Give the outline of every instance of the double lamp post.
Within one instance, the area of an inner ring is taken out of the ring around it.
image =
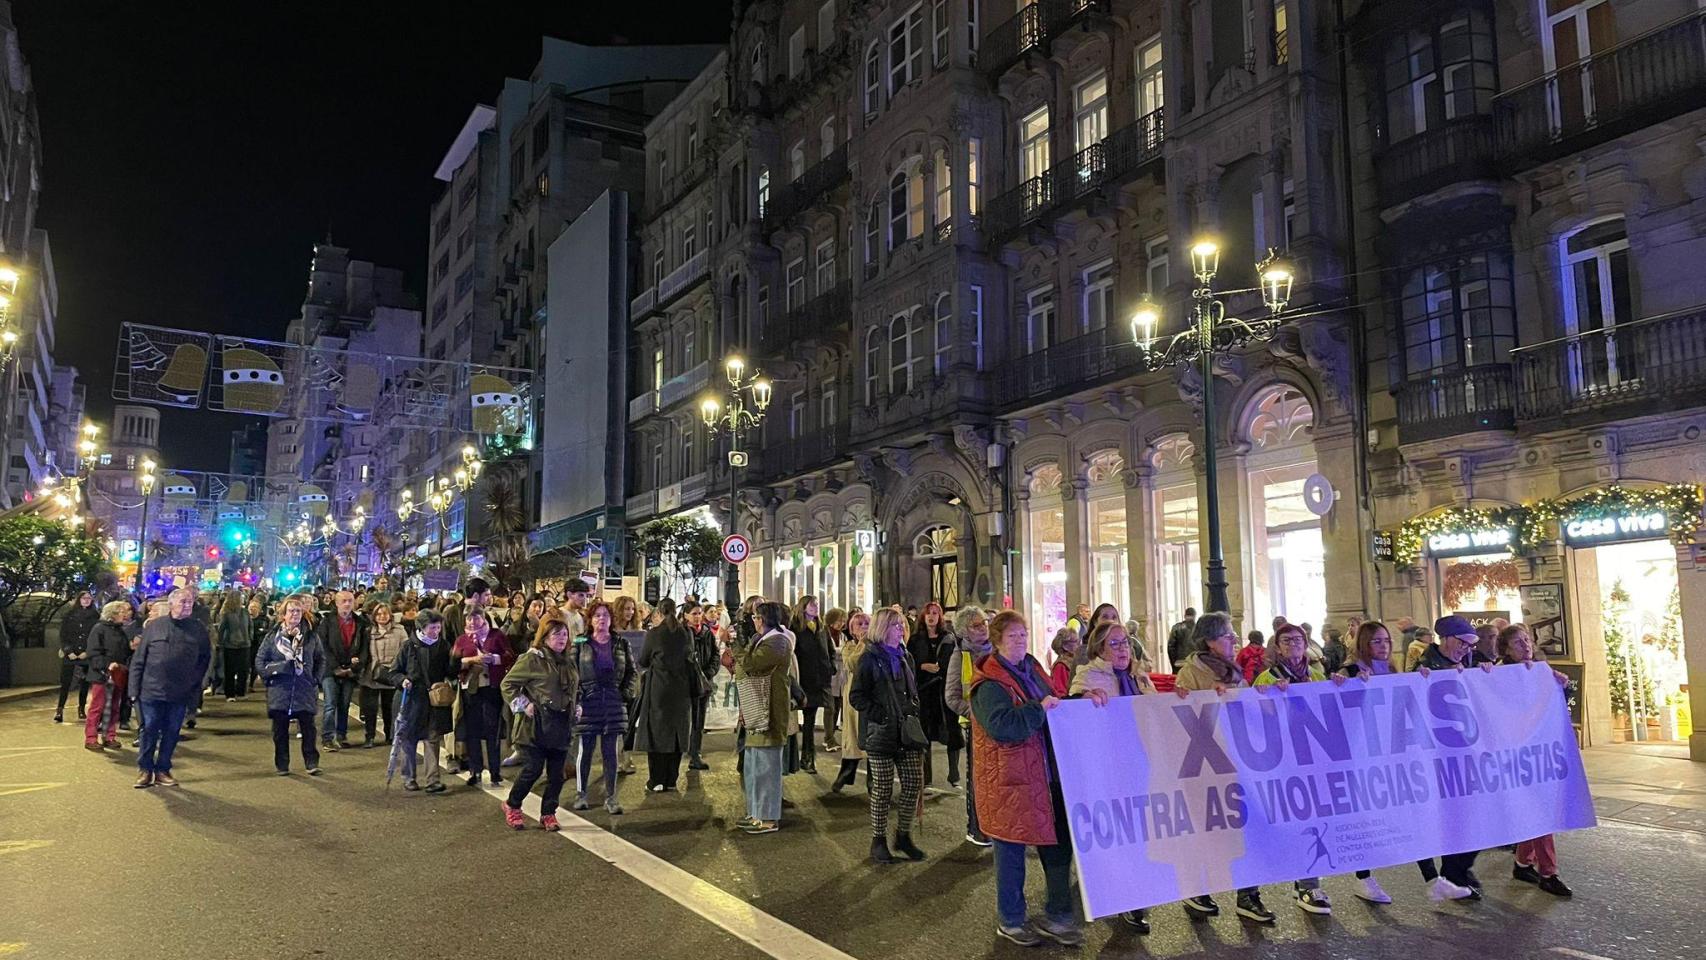
[[[744,432],[761,424],[772,398],[772,385],[759,371],[747,374],[745,362],[740,356],[730,356],[724,362],[728,385],[724,402],[708,395],[700,404],[701,417],[712,437],[720,430],[728,431],[729,501],[727,535],[736,533],[738,486],[738,471],[748,465],[748,455],[741,447]],[[724,592],[725,608],[731,611],[738,610],[741,603],[738,566],[731,563],[726,565]]]

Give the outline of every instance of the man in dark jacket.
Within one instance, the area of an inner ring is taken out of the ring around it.
[[[346,590],[337,593],[334,600],[335,611],[316,625],[316,634],[322,651],[319,680],[323,697],[321,739],[323,748],[333,751],[348,747],[349,711],[360,669],[368,657],[369,628],[364,618],[355,613],[354,593]]]
[[[78,720],[85,720],[89,681],[85,674],[87,657],[86,644],[89,633],[100,618],[100,612],[91,593],[85,591],[79,594],[70,610],[65,614],[61,622],[60,641],[61,672],[57,708],[53,719],[55,723],[63,723],[63,712],[71,686],[75,683],[78,688]]]
[[[1167,649],[1170,668],[1176,672],[1179,667],[1192,652],[1190,648],[1190,638],[1194,629],[1196,614],[1195,608],[1186,608],[1184,619],[1172,626],[1168,638]]]
[[[131,660],[129,682],[130,698],[139,705],[143,726],[139,744],[137,788],[178,785],[170,773],[172,758],[184,719],[197,698],[213,652],[206,627],[194,614],[195,593],[181,587],[169,596],[169,614],[150,623],[143,630],[140,643]]]
[[[1455,670],[1475,667],[1490,670],[1494,661],[1481,659],[1475,650],[1478,637],[1474,626],[1464,617],[1453,615],[1439,618],[1433,627],[1438,640],[1428,646],[1412,669],[1417,666],[1433,670]],[[1442,856],[1436,870],[1433,858],[1417,862],[1425,880],[1432,883],[1436,876],[1475,892],[1463,899],[1479,900],[1482,883],[1472,870],[1479,851],[1471,850]]]

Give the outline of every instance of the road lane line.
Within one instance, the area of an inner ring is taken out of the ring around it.
[[[56,788],[66,786],[65,782],[45,782],[37,783],[0,784],[0,797]]]
[[[731,935],[778,960],[857,960],[851,956],[712,884],[569,811],[559,807],[560,837],[578,846],[724,930]],[[523,812],[536,821],[541,815],[539,797],[530,793],[524,802]],[[482,791],[503,803],[508,797],[508,786],[482,785]]]
[[[1568,957],[1576,958],[1576,960],[1613,960],[1613,958],[1565,947],[1555,947],[1549,948],[1549,952]]]
[[[52,845],[55,841],[51,840],[17,840],[15,841],[0,841],[0,856],[16,853],[21,853],[45,847]]]

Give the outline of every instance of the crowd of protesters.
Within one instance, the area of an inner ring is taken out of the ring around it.
[[[1539,650],[1525,625],[1497,622],[1478,628],[1459,616],[1441,617],[1429,631],[1402,617],[1392,626],[1358,617],[1326,627],[1319,643],[1310,624],[1275,618],[1268,633],[1238,634],[1227,614],[1190,611],[1165,633],[1168,673],[1160,673],[1136,626],[1111,605],[1083,606],[1049,641],[1048,666],[1031,653],[1030,626],[1020,612],[970,607],[826,609],[810,594],[787,604],[753,596],[732,612],[715,603],[593,599],[577,580],[560,593],[495,595],[489,582],[473,577],[458,594],[395,592],[383,577],[371,589],[306,591],[284,595],[235,588],[205,596],[189,585],[146,603],[96,590],[74,601],[61,620],[62,671],[56,723],[74,688],[89,750],[120,750],[135,718],[136,788],[174,787],[173,752],[209,696],[236,702],[264,689],[278,775],[291,775],[291,742],[298,739],[303,773],[318,777],[323,754],[352,749],[350,708],[358,710],[360,748],[389,747],[405,791],[443,792],[451,770],[470,787],[502,786],[504,824],[525,829],[524,804],[542,780],[538,823],[555,831],[561,793],[573,779],[572,810],[620,815],[619,778],[636,771],[629,752],[646,754],[646,791],[671,794],[682,787],[682,769],[706,771],[705,726],[716,690],[738,711],[734,754],[746,797],[737,829],[758,836],[782,829],[784,777],[818,775],[818,754],[837,756],[830,793],[853,787],[863,764],[873,864],[926,860],[913,832],[927,794],[964,794],[966,844],[993,849],[998,936],[1022,945],[1080,943],[1064,802],[1052,758],[1047,713],[1065,698],[1086,698],[1101,707],[1120,697],[1286,690],[1298,683],[1380,683],[1388,674],[1537,664]],[[1424,895],[1436,900],[1478,900],[1482,889],[1472,850],[1418,862]],[[1512,878],[1568,898],[1550,835],[1516,845]],[[1321,877],[1297,878],[1288,897],[1307,914],[1332,913]],[[1030,917],[1023,892],[1028,848],[1035,848],[1046,882],[1043,914]],[[1235,891],[1236,915],[1261,925],[1277,921],[1257,887]],[[1394,900],[1369,871],[1357,871],[1353,891],[1370,904]],[[1201,894],[1181,903],[1192,920],[1219,915],[1214,896]],[[1150,912],[1137,909],[1119,919],[1142,934],[1149,932]],[[937,749],[946,760],[946,790],[935,789]]]

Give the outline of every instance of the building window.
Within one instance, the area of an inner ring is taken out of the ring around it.
[[[816,249],[815,276],[816,291],[820,296],[829,292],[835,286],[835,241],[833,238],[820,243]]]
[[[951,296],[945,292],[938,295],[935,301],[933,322],[934,356],[933,371],[938,376],[945,375],[949,363],[953,339],[952,332]]]
[[[659,154],[658,175],[658,185],[660,194],[664,193],[670,180],[670,162],[667,150],[660,150]]]
[[[881,217],[879,204],[873,201],[869,208],[866,220],[865,247],[865,261],[867,268],[867,277],[872,275],[879,262],[880,249],[879,240]]]
[[[1082,307],[1085,332],[1104,329],[1113,315],[1114,282],[1112,261],[1106,261],[1083,271],[1084,294]]]
[[[938,226],[951,223],[952,219],[951,184],[951,167],[946,150],[938,149],[935,154],[935,222]]]
[[[1634,379],[1639,373],[1637,348],[1628,335],[1611,335],[1616,327],[1634,321],[1636,312],[1629,244],[1624,220],[1619,217],[1591,223],[1564,237],[1561,242],[1564,271],[1564,311],[1567,334],[1579,338],[1575,361],[1577,379],[1587,385],[1608,387]]]
[[[789,182],[795,182],[802,178],[806,167],[804,144],[803,140],[795,143],[789,152]]]
[[[924,27],[922,5],[916,5],[891,25],[889,33],[889,93],[891,97],[904,85],[922,79],[924,48]]]
[[[932,0],[933,52],[933,64],[939,68],[946,65],[949,55],[949,40],[951,25],[949,15],[949,0]]]
[[[823,386],[820,401],[820,428],[826,431],[830,430],[838,421],[837,398],[837,388],[834,379],[827,379]]]
[[[975,55],[980,41],[979,12],[978,6],[981,0],[966,0],[967,50]]]
[[[896,315],[891,320],[889,327],[890,373],[890,395],[895,396],[910,391],[913,385],[910,340],[910,310]]]
[[[697,159],[698,139],[698,128],[697,123],[693,121],[689,121],[687,125],[687,132],[686,136],[687,146],[687,159],[690,164]]]
[[[981,214],[981,170],[982,162],[981,139],[973,137],[967,140],[968,156],[967,190],[968,196],[968,211],[973,217]]]
[[[1146,270],[1147,292],[1153,297],[1159,297],[1166,289],[1170,281],[1169,274],[1169,243],[1167,235],[1146,242]]]
[[[806,38],[805,27],[801,24],[790,36],[788,42],[788,77],[793,78],[797,77],[804,72]]]
[[[1037,109],[1021,119],[1019,132],[1021,168],[1021,180],[1028,180],[1039,176],[1050,166],[1049,120],[1047,106]]]
[[[751,52],[750,63],[751,71],[750,76],[751,82],[762,86],[768,81],[765,52],[762,40],[761,39],[755,43]]]
[[[876,402],[880,369],[881,330],[874,327],[868,331],[865,339],[864,362],[864,403],[869,406]]]
[[[835,128],[833,116],[824,119],[820,126],[819,132],[820,148],[819,156],[821,160],[827,158],[835,149]]]
[[[785,298],[786,309],[791,312],[802,306],[805,300],[805,264],[803,258],[796,258],[788,263],[786,267],[786,275]]]
[[[1293,180],[1287,176],[1282,183],[1282,240],[1284,244],[1284,248],[1289,249],[1294,237],[1294,228],[1296,205]]]
[[[1054,288],[1050,286],[1028,292],[1026,299],[1025,350],[1028,355],[1045,349],[1053,343],[1056,314]]]
[[[1138,117],[1146,117],[1163,108],[1164,99],[1162,45],[1159,34],[1139,45],[1135,51],[1135,67],[1134,84],[1136,96],[1136,111]]]
[[[819,8],[817,23],[817,50],[824,51],[830,49],[835,40],[835,0],[826,0]]]
[[[660,346],[653,349],[653,392],[659,391],[666,378],[665,357],[664,349]]]
[[[1412,30],[1391,39],[1385,59],[1387,142],[1391,144],[1438,127],[1453,119],[1489,113],[1497,82],[1492,33],[1484,13],[1473,10],[1434,29]]]
[[[681,366],[684,371],[691,370],[695,365],[696,333],[692,326],[691,317],[686,328],[683,332],[682,341],[682,361]]]
[[[682,476],[692,476],[695,472],[695,444],[697,429],[696,423],[689,422],[686,429],[682,434],[681,443]]]
[[[1082,151],[1106,138],[1108,119],[1108,90],[1106,74],[1101,73],[1075,87],[1075,117],[1076,149]]]
[[[653,262],[653,280],[654,286],[662,281],[665,275],[664,267],[665,259],[661,243],[654,251]]]
[[[922,165],[916,158],[895,173],[890,182],[889,199],[890,250],[897,247],[910,238],[922,236],[924,228],[924,211]]]
[[[882,69],[881,62],[881,48],[877,42],[872,42],[868,48],[866,57],[865,96],[864,105],[867,118],[876,115],[880,106]]]
[[[769,207],[770,183],[770,175],[767,167],[761,167],[758,172],[757,189],[758,215],[761,219],[766,215]]]
[[[1515,341],[1509,262],[1503,255],[1478,255],[1455,262],[1423,266],[1408,273],[1402,292],[1401,315],[1407,376],[1413,377],[1478,365],[1506,362]]]
[[[690,219],[682,229],[682,262],[686,263],[696,254],[696,224]]]
[[[756,315],[757,339],[762,339],[768,326],[769,314],[769,303],[768,286],[764,285],[759,288]]]
[[[789,439],[796,439],[802,434],[806,425],[805,418],[806,396],[802,389],[791,394],[787,425]]]
[[[985,370],[984,345],[984,291],[982,285],[973,285],[969,287],[968,309],[971,321],[972,343],[975,365],[978,370]]]
[[[463,269],[455,281],[454,298],[458,302],[466,298],[472,291],[474,267],[471,265]]]

